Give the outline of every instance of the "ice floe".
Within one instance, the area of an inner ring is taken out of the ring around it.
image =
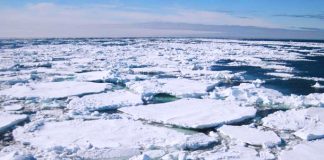
[[[133,106],[142,104],[143,102],[140,95],[135,94],[131,92],[123,90],[117,90],[113,91],[110,91],[106,93],[94,94],[84,96],[80,98],[79,97],[75,97],[68,103],[67,108],[75,111],[82,112],[92,111],[109,110],[117,109],[118,108],[128,106]]]
[[[279,160],[292,160],[290,159],[299,160],[306,160],[304,159],[311,160],[319,160],[324,158],[323,147],[324,149],[324,140],[315,140],[317,141],[305,142],[304,142],[295,146],[293,149],[289,150],[282,151],[282,152],[279,156]]]
[[[317,81],[312,87],[315,88],[324,88],[324,86],[319,84]]]
[[[7,131],[16,125],[27,120],[28,116],[26,115],[22,115],[10,114],[1,112],[0,115],[0,133],[6,132]]]
[[[145,97],[149,97],[156,94],[161,93],[165,93],[179,97],[185,97],[198,98],[200,97],[208,94],[207,92],[211,90],[215,87],[215,83],[207,82],[196,81],[196,80],[169,78],[171,79],[164,79],[150,80],[131,82],[130,82],[125,85],[131,90],[132,90],[137,93],[141,94]]]
[[[240,85],[227,88],[217,87],[210,95],[211,98],[238,101],[252,105],[257,105],[261,107],[278,108],[298,108],[309,107],[313,106],[320,107],[324,105],[324,94],[320,93],[314,93],[307,95],[284,95],[276,90],[263,87],[258,84],[252,83],[241,83]]]
[[[88,72],[80,73],[76,74],[76,76],[75,80],[78,81],[83,81],[98,82],[98,81],[105,82],[108,78],[111,73],[109,72],[111,71],[94,71],[92,72]]]
[[[294,134],[299,137],[306,140],[312,140],[322,138],[324,138],[324,108],[317,108],[314,107],[310,108],[297,110],[279,111],[272,114],[262,119],[263,124],[264,126],[280,130],[287,131],[294,131]]]
[[[233,139],[235,139],[243,143],[246,143],[251,145],[255,145],[267,147],[272,147],[281,143],[281,139],[272,131],[263,131],[259,129],[255,128],[252,128],[248,126],[235,126],[225,125],[221,127],[217,130],[221,133],[228,136]]]
[[[249,104],[268,105],[275,105],[281,102],[279,101],[278,103],[278,98],[279,100],[284,96],[279,92],[277,91],[272,89],[268,89],[263,87],[259,87],[260,83],[260,82],[252,84],[250,83],[242,83],[238,86],[231,87],[227,88],[216,88],[214,92],[211,95],[212,98],[216,98],[216,99],[220,98],[233,101],[241,101]]]
[[[169,74],[171,75],[181,71],[178,70],[180,69],[174,68],[170,68],[154,67],[148,67],[144,68],[132,68],[131,71],[136,74],[153,75]]]
[[[17,111],[23,109],[23,106],[19,104],[11,104],[13,105],[9,105],[3,106],[3,107],[5,111]]]
[[[291,78],[295,76],[292,74],[287,73],[283,73],[273,72],[275,73],[271,72],[273,73],[266,73],[266,75],[269,75],[277,77],[286,78]]]
[[[101,92],[110,87],[108,84],[99,83],[85,82],[65,81],[61,81],[63,82],[50,82],[38,83],[34,83],[23,85],[15,85],[8,89],[2,90],[0,91],[0,95],[4,95],[15,98],[24,99],[38,98],[45,99],[64,98],[70,96],[82,95],[92,93],[96,93]]]
[[[17,152],[13,152],[9,153],[3,156],[0,156],[0,159],[3,160],[37,160],[33,157],[34,156],[30,154],[26,154]]]
[[[156,122],[184,127],[193,128],[208,128],[218,126],[224,124],[230,124],[243,121],[249,118],[253,118],[256,114],[256,110],[252,107],[242,107],[238,104],[234,102],[217,100],[209,99],[181,99],[176,101],[167,103],[160,104],[156,104],[133,107],[129,107],[118,109],[123,112],[131,115],[137,118],[143,119]]]
[[[198,155],[192,156],[196,159],[200,159],[201,158],[207,160],[216,160],[220,159],[237,160],[260,160],[262,159],[258,156],[258,152],[254,149],[242,146],[236,145],[237,146],[232,146],[228,149],[216,150],[207,151],[202,153]]]
[[[83,121],[77,120],[58,122],[47,122],[33,130],[30,130],[28,126],[18,128],[14,132],[14,139],[23,143],[28,143],[40,149],[54,149],[58,147],[71,148],[76,146],[84,149],[90,147],[88,146],[99,148],[136,148],[140,149],[144,148],[148,149],[152,148],[172,146],[179,149],[196,149],[210,144],[216,142],[216,140],[203,134],[195,135],[197,134],[186,134],[185,132],[181,132],[174,129],[149,125],[144,124],[138,121],[123,119],[113,119],[109,120],[103,120]]]

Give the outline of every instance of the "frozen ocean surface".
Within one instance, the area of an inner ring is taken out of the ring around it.
[[[69,38],[65,39],[0,39],[0,159],[142,159],[232,159],[323,159],[324,131],[324,41],[239,40],[204,38]]]

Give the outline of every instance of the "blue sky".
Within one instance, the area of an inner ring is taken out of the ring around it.
[[[87,36],[140,36],[140,32],[146,32],[142,36],[169,36],[176,35],[180,36],[205,35],[210,35],[210,32],[216,33],[216,31],[204,30],[202,31],[195,28],[184,30],[180,28],[175,29],[169,28],[167,32],[165,29],[159,31],[156,29],[160,23],[172,23],[202,25],[222,25],[269,28],[307,31],[309,30],[321,32],[318,36],[321,36],[324,29],[324,0],[109,0],[54,0],[50,1],[32,0],[0,0],[0,25],[4,27],[0,33],[0,37],[40,37],[57,35],[58,36],[74,36],[78,37]],[[134,24],[142,24],[151,23],[150,27],[145,30],[140,30],[141,27],[134,27]],[[103,28],[110,29],[110,32]],[[153,27],[155,22],[157,27]],[[89,30],[98,30],[96,32]],[[226,36],[225,32],[222,37]]]

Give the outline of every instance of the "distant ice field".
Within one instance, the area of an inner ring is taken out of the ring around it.
[[[303,159],[323,159],[324,131],[324,41],[256,40],[245,40],[201,38],[53,38],[51,39],[0,39],[0,159],[128,159],[137,160],[163,159],[174,160],[227,159],[231,160],[250,159],[290,159],[295,157]]]
[[[241,40],[203,39],[162,38],[124,38],[120,39],[98,38],[77,38],[75,39],[5,39],[0,40],[0,52],[5,55],[7,51],[14,50],[16,54],[32,49],[37,52],[47,49],[54,49],[59,52],[56,48],[68,48],[72,49],[78,46],[87,52],[106,51],[110,52],[117,51],[113,54],[118,54],[118,49],[123,48],[127,49],[122,54],[130,53],[133,50],[139,51],[138,47],[141,46],[145,56],[150,56],[150,51],[157,52],[165,52],[173,54],[193,53],[186,58],[192,58],[196,56],[198,60],[204,61],[208,64],[200,64],[200,67],[207,67],[213,71],[230,71],[234,73],[243,72],[244,80],[249,80],[260,79],[265,81],[263,86],[277,90],[287,95],[291,94],[304,95],[312,93],[324,93],[324,87],[311,87],[317,83],[324,85],[324,71],[323,67],[324,61],[324,42],[320,41],[281,41],[277,40],[273,41]],[[1,58],[4,63],[11,60]],[[101,53],[108,57],[110,53]],[[81,52],[76,54],[85,54]],[[16,59],[17,57],[11,57]]]

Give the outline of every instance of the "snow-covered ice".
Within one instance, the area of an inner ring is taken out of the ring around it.
[[[289,150],[282,151],[282,152],[279,157],[279,160],[306,160],[304,159],[311,160],[319,160],[324,159],[324,155],[323,151],[324,145],[324,140],[315,140],[317,141],[305,142],[304,142],[301,144],[296,145],[293,149]]]
[[[73,98],[68,104],[67,107],[69,109],[82,112],[83,111],[90,111],[107,110],[111,110],[116,109],[121,107],[139,105],[143,103],[140,95],[135,94],[131,92],[123,90],[117,90],[113,91],[110,91],[106,93],[94,94],[84,96],[80,98],[78,97]]]
[[[212,160],[218,160],[222,159],[235,160],[261,160],[261,158],[257,156],[258,154],[258,152],[254,149],[242,146],[236,145],[237,146],[232,146],[228,149],[224,150],[213,150],[204,152],[198,155],[194,156],[196,159],[203,158],[201,159]]]
[[[103,82],[107,80],[110,74],[111,74],[110,71],[94,71],[92,72],[88,72],[80,73],[76,74],[76,78],[74,78],[78,81],[91,81],[89,82],[103,81]]]
[[[206,128],[215,127],[224,124],[230,124],[243,121],[249,118],[253,118],[256,114],[256,110],[252,107],[242,107],[237,103],[230,101],[225,101],[209,99],[181,99],[176,101],[167,103],[159,104],[146,105],[134,107],[129,107],[118,109],[123,112],[131,115],[137,118],[161,123],[165,124],[169,124],[183,127],[194,128]]]
[[[10,114],[1,112],[0,115],[0,133],[6,132],[9,129],[20,123],[25,121],[26,119],[27,121],[28,116],[26,115],[22,115]]]
[[[169,78],[171,79],[166,79],[148,80],[142,81],[130,82],[126,84],[129,89],[144,96],[151,96],[155,94],[161,93],[165,93],[179,97],[194,98],[198,98],[202,96],[207,95],[207,92],[213,89],[215,85],[216,84],[214,84],[210,82],[202,82],[194,80],[185,79],[181,79]]]
[[[145,68],[132,68],[131,71],[136,74],[153,75],[165,74],[169,74],[171,75],[181,71],[178,70],[180,69],[175,68],[171,68],[155,67],[147,67]]]
[[[319,108],[311,107],[313,108],[301,109],[297,110],[279,111],[272,114],[262,119],[263,124],[264,126],[280,130],[289,131],[294,131],[294,134],[299,137],[306,140],[312,140],[322,138],[324,138],[324,108]]]
[[[4,110],[7,111],[17,111],[23,109],[23,106],[19,104],[13,104],[9,105],[3,106]]]
[[[286,73],[274,72],[276,73],[270,72],[272,73],[267,73],[265,74],[278,77],[285,78],[291,78],[295,76],[292,74]]]
[[[281,143],[281,139],[272,131],[263,131],[259,129],[255,128],[252,128],[248,126],[236,126],[224,125],[218,129],[219,132],[231,138],[239,141],[240,142],[249,144],[253,145],[257,145],[267,147],[272,147]]]
[[[39,127],[32,131],[28,129],[28,126],[19,128],[14,131],[14,139],[23,143],[28,143],[41,149],[54,149],[59,146],[62,147],[69,148],[77,146],[81,148],[87,148],[90,144],[92,147],[103,148],[137,148],[139,149],[144,148],[148,149],[151,148],[171,146],[181,149],[196,149],[217,141],[212,138],[202,134],[197,135],[193,134],[188,134],[172,129],[144,124],[142,122],[124,119],[113,119],[109,120],[103,120],[83,121],[77,120],[58,122],[47,122],[42,125],[44,126]],[[191,136],[195,136],[192,139]]]
[[[277,99],[282,97],[283,95],[279,92],[275,90],[262,87],[258,87],[259,84],[243,83],[242,83],[238,86],[237,86],[226,88],[217,88],[212,96],[212,98],[216,98],[220,97],[225,99],[228,100],[237,101],[241,101],[246,102],[250,104],[257,104],[255,103],[266,105],[271,105],[275,104]]]
[[[316,88],[324,88],[324,86],[320,84],[317,82],[311,87]]]
[[[240,85],[232,87],[222,88],[216,87],[215,91],[211,93],[210,97],[217,99],[221,98],[222,99],[236,101],[240,101],[251,105],[255,105],[272,108],[298,108],[314,106],[316,107],[320,107],[324,105],[324,94],[314,93],[307,95],[284,95],[276,90],[263,87],[256,83],[241,83]]]
[[[8,89],[2,90],[0,91],[0,95],[4,95],[15,98],[23,99],[23,98],[27,99],[36,98],[47,99],[64,98],[70,96],[82,95],[92,93],[96,93],[104,91],[109,85],[101,83],[84,82],[64,81],[62,82],[55,82],[35,83],[23,85],[15,85]]]
[[[25,158],[48,159],[212,159],[292,159],[296,156],[312,156],[318,159],[323,159],[317,149],[323,148],[322,143],[324,136],[323,117],[324,97],[322,67],[316,66],[323,64],[324,43],[311,42],[239,40],[204,38],[90,38],[68,39],[0,39],[0,127],[3,131],[0,136],[0,160],[4,156],[10,159]]]

